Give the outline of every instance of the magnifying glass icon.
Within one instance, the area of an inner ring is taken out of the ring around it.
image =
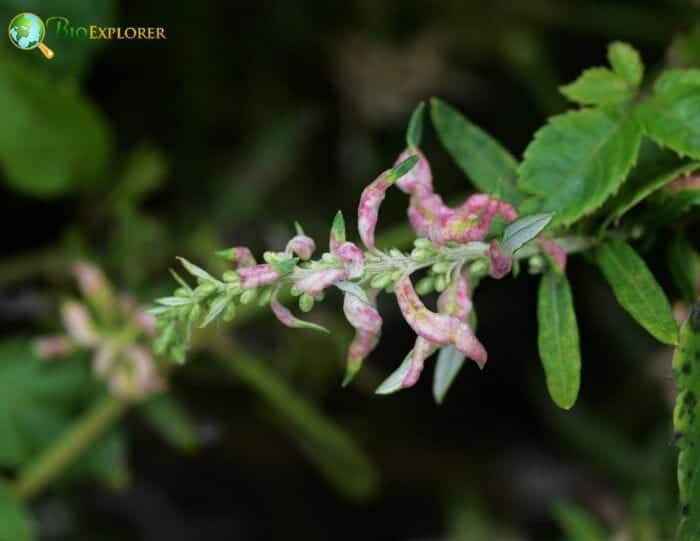
[[[9,38],[13,45],[22,50],[30,50],[38,48],[45,57],[50,60],[54,57],[54,52],[43,43],[46,33],[46,28],[42,19],[38,16],[30,12],[24,12],[18,14],[11,19],[8,29]]]

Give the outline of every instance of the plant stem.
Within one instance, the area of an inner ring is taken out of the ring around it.
[[[73,425],[68,429],[32,463],[27,466],[12,485],[12,489],[16,496],[24,500],[28,500],[38,495],[44,488],[61,475],[64,470],[71,464],[124,414],[129,407],[129,403],[110,395],[99,400]]]

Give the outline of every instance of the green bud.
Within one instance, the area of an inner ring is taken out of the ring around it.
[[[373,277],[370,282],[371,287],[378,289],[382,289],[388,286],[392,281],[392,270],[386,271],[379,274]]]
[[[263,258],[266,263],[271,264],[279,262],[279,258],[275,252],[267,251],[263,253]]]
[[[416,248],[412,250],[410,255],[413,260],[419,262],[425,261],[430,258],[431,254],[428,250],[420,248]]]
[[[396,258],[400,258],[404,257],[404,255],[400,250],[393,248],[389,251],[390,256]]]
[[[242,290],[240,283],[229,283],[225,285],[225,290],[227,294],[232,295],[238,295]]]
[[[435,286],[435,276],[426,276],[417,282],[415,288],[416,292],[420,295],[425,295],[430,293],[434,290]]]
[[[258,293],[257,289],[248,289],[241,294],[240,301],[241,304],[248,304],[255,300],[257,297]]]
[[[471,264],[469,268],[470,273],[472,277],[476,278],[480,278],[486,275],[489,269],[489,265],[490,265],[488,261],[484,259],[478,259]]]
[[[315,301],[320,302],[322,302],[325,298],[325,294],[326,293],[322,292],[315,297]]]
[[[435,277],[435,290],[438,292],[442,292],[446,289],[447,285],[447,281],[445,276],[444,274],[440,274]]]
[[[235,317],[236,312],[236,308],[235,304],[231,301],[226,307],[223,312],[223,319],[225,322],[229,322],[233,320]]]
[[[333,263],[337,262],[337,257],[334,255],[330,253],[327,252],[322,255],[321,260],[324,262],[329,263]]]
[[[238,275],[235,271],[231,270],[228,270],[223,273],[222,277],[224,282],[231,283],[240,283],[240,279]]]
[[[312,310],[314,303],[314,298],[310,295],[305,293],[299,297],[299,307],[302,312],[306,313]]]
[[[153,352],[158,356],[164,355],[167,349],[167,344],[162,336],[153,342]]]
[[[201,317],[202,313],[202,307],[199,305],[194,305],[191,310],[189,314],[189,321],[191,322],[195,322]]]
[[[190,295],[189,291],[184,288],[179,288],[175,290],[174,295],[175,296],[177,297],[188,298]]]
[[[451,265],[451,263],[447,261],[440,261],[432,265],[432,271],[437,274],[442,274],[446,273],[449,269]]]
[[[188,319],[192,306],[192,304],[186,304],[188,305],[183,305],[176,308],[176,315],[177,319],[184,321]]]
[[[291,295],[297,297],[301,295],[303,293],[297,287],[293,285],[290,290]]]
[[[428,250],[432,250],[434,247],[433,243],[428,239],[424,238],[417,238],[414,242],[414,246],[417,248]]]
[[[400,268],[398,268],[391,273],[391,278],[392,282],[395,282],[401,278],[404,274],[404,270]]]
[[[259,296],[258,300],[258,304],[259,306],[263,306],[269,303],[270,300],[272,295],[272,288],[268,287],[264,288]]]
[[[533,274],[538,274],[542,272],[545,266],[545,262],[544,258],[540,255],[534,255],[528,259],[528,273]]]
[[[216,285],[210,282],[206,282],[198,286],[194,291],[195,296],[202,298],[207,297],[216,291],[217,289]]]

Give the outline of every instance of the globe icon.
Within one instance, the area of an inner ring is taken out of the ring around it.
[[[13,17],[10,22],[8,29],[10,41],[18,48],[24,50],[31,50],[38,47],[43,54],[49,59],[53,57],[53,52],[43,44],[46,32],[45,26],[43,20],[38,16],[29,12],[23,12]]]

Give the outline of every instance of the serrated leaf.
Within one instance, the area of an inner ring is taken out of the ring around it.
[[[641,104],[638,109],[638,116],[646,134],[660,145],[667,147],[682,155],[700,159],[700,70],[670,70],[663,73],[656,82],[654,88],[654,97]]]
[[[32,541],[36,539],[36,534],[33,521],[28,509],[16,498],[13,495],[5,483],[0,480],[0,541]]]
[[[421,101],[416,107],[411,116],[406,134],[406,142],[408,147],[412,148],[420,146],[423,130],[423,119],[425,103]]]
[[[625,79],[616,73],[606,68],[596,67],[584,71],[576,80],[569,84],[560,87],[560,92],[570,100],[585,105],[609,105],[618,104],[632,99],[636,93],[636,89],[630,86]]]
[[[700,296],[700,255],[684,235],[677,234],[668,245],[667,262],[669,270],[675,284],[685,301],[691,304]]]
[[[375,390],[375,394],[382,395],[391,394],[400,390],[403,389],[402,384],[411,367],[412,350],[411,350],[396,370],[388,376],[380,386]]]
[[[174,447],[184,452],[191,452],[199,446],[200,440],[195,421],[185,406],[170,393],[163,393],[148,400],[141,406],[140,410],[147,422],[162,435],[164,439]]]
[[[0,164],[6,181],[15,190],[36,197],[56,197],[99,181],[104,178],[112,154],[112,137],[105,120],[93,105],[72,86],[52,84],[47,72],[36,66],[24,66],[14,51],[0,50],[0,71],[3,75],[0,81],[0,116],[4,120],[0,134]]]
[[[387,175],[387,179],[389,182],[393,182],[399,179],[409,172],[417,163],[420,158],[416,155],[411,155],[393,168],[388,171]]]
[[[545,373],[547,388],[555,404],[564,409],[570,409],[574,404],[579,393],[581,364],[578,330],[570,286],[565,275],[550,270],[542,276],[539,288],[537,309],[538,327],[538,349]]]
[[[608,59],[615,73],[624,79],[631,86],[638,87],[643,79],[644,67],[641,58],[637,50],[627,43],[617,41],[610,44],[608,51]]]
[[[512,253],[534,238],[542,232],[551,220],[553,215],[550,213],[541,213],[522,217],[513,222],[506,227],[501,244],[502,248]]]
[[[558,524],[565,534],[567,541],[610,541],[610,536],[605,530],[594,518],[581,508],[569,504],[561,503],[555,506],[555,514]]]
[[[203,269],[182,257],[177,257],[185,269],[192,275],[205,281],[210,282],[217,284],[221,284],[221,282],[212,276],[207,272]]]
[[[438,404],[442,404],[445,396],[463,365],[465,360],[465,356],[457,350],[455,346],[452,345],[441,348],[438,354],[434,374],[432,391],[434,399]]]
[[[596,252],[596,261],[613,290],[614,295],[622,307],[644,328],[659,341],[669,344],[678,344],[678,326],[674,319],[671,307],[664,293],[645,263],[630,245],[620,239],[610,239],[599,246]]]
[[[681,328],[679,345],[675,351],[672,364],[675,382],[679,392],[677,397],[673,415],[675,438],[679,448],[678,467],[678,481],[682,515],[677,541],[696,541],[700,535],[700,404],[698,398],[700,394],[700,333],[700,300],[692,308],[688,317]]]
[[[546,126],[539,130],[525,152],[525,159],[521,166],[519,187],[542,198],[541,211],[555,213],[551,225],[569,225],[600,207],[608,197],[618,190],[635,162],[641,139],[641,131],[635,117],[623,108],[611,108],[576,111],[553,117]]]
[[[457,110],[440,100],[433,98],[431,102],[431,118],[442,144],[457,164],[479,190],[498,197],[517,206],[524,197],[516,185],[518,164],[514,157],[499,143],[488,134],[472,123]]]

